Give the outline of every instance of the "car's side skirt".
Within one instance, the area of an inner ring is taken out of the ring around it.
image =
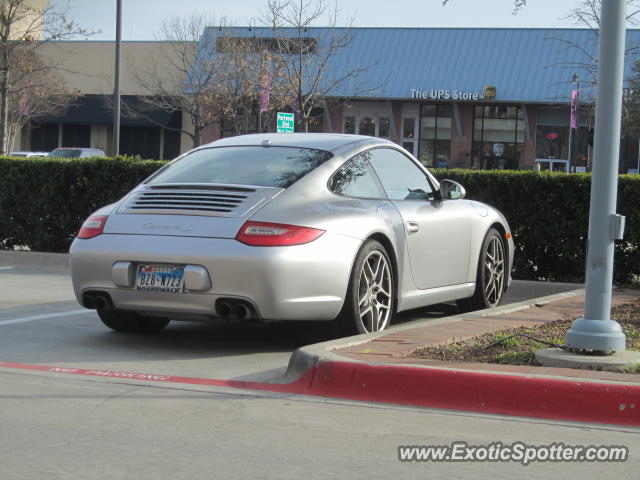
[[[398,312],[440,303],[454,301],[458,299],[467,298],[473,295],[475,288],[475,283],[465,283],[461,284],[422,290],[412,290],[401,294],[398,299]]]

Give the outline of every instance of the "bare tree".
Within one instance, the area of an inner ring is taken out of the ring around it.
[[[49,2],[40,0],[2,0],[0,4],[0,154],[6,154],[10,143],[11,105],[19,106],[21,102],[34,101],[28,97],[34,90],[34,86],[42,85],[42,79],[57,67],[36,59],[37,49],[45,43],[75,36],[87,36],[92,33],[81,28],[72,20],[68,18],[68,6],[49,5]],[[42,89],[40,93],[47,95],[47,89]],[[20,111],[19,107],[13,111]]]
[[[57,73],[44,66],[42,62],[36,55],[27,61],[14,63],[13,75],[14,79],[11,83],[11,94],[8,99],[8,112],[6,124],[7,151],[12,151],[16,136],[26,124],[30,123],[32,119],[62,112],[73,102],[77,94],[68,90],[63,80]]]
[[[587,27],[592,29],[596,35],[598,35],[600,26],[600,15],[602,0],[581,0],[577,6],[570,10],[564,19],[573,21],[575,25]],[[627,6],[627,11],[626,16],[627,26],[631,27],[638,24],[638,14],[640,11],[640,1],[636,0],[626,0]]]
[[[183,112],[189,116],[194,131],[184,127],[180,130],[191,138],[195,147],[202,142],[202,133],[206,128],[219,123],[234,134],[240,134],[258,130],[262,115],[258,112],[263,86],[263,74],[267,73],[270,80],[278,77],[278,62],[271,62],[255,37],[248,37],[236,27],[226,27],[224,19],[217,21],[213,15],[200,13],[188,16],[176,17],[163,22],[158,40],[164,40],[168,46],[158,49],[153,60],[146,69],[132,64],[134,75],[147,96],[141,97],[144,105],[149,108]],[[132,105],[125,105],[126,114],[145,117],[145,112]],[[277,92],[279,82],[274,80],[271,92]],[[275,98],[271,105],[275,108],[278,104]],[[147,114],[146,119],[153,121]],[[158,125],[167,128],[172,128],[165,125]]]
[[[215,19],[211,14],[194,13],[186,16],[176,17],[163,21],[157,39],[166,42],[164,48],[157,49],[151,62],[146,62],[147,67],[134,69],[134,75],[141,86],[148,94],[143,100],[147,106],[173,112],[182,112],[190,118],[193,131],[183,125],[181,131],[192,139],[194,147],[200,145],[204,129],[219,121],[220,115],[220,93],[216,86],[216,80],[222,67],[220,59],[216,54],[216,36],[206,34],[206,27],[217,24]]]
[[[353,94],[364,94],[364,91],[357,92],[358,77],[370,69],[372,65],[356,66],[346,70],[340,70],[332,68],[332,62],[337,55],[345,55],[352,38],[352,22],[348,21],[346,27],[338,28],[337,21],[339,12],[336,4],[332,7],[324,0],[268,0],[266,11],[262,14],[262,20],[272,31],[277,44],[279,58],[282,62],[281,102],[289,105],[296,115],[297,130],[308,131],[310,117],[314,109],[323,108],[327,103],[323,101],[342,88],[350,87]],[[311,36],[310,29],[324,19],[323,28]],[[356,62],[345,62],[350,65]]]
[[[589,95],[590,86],[594,86],[597,82],[598,50],[598,44],[600,24],[600,15],[602,0],[581,0],[563,19],[572,21],[577,26],[590,29],[593,33],[592,42],[584,43],[579,43],[563,36],[555,36],[551,38],[568,50],[576,50],[580,52],[580,58],[575,61],[563,62],[562,65],[568,72],[579,73],[586,85],[585,95]],[[628,28],[637,25],[640,18],[640,0],[626,0],[627,6],[627,12],[626,19]],[[640,46],[627,42],[625,49],[625,56],[636,53]]]
[[[226,130],[230,130],[235,135],[264,130],[275,116],[274,112],[284,106],[281,101],[284,97],[283,84],[283,63],[281,59],[270,52],[268,43],[261,38],[241,36],[237,29],[228,29],[218,33],[217,46],[217,53],[221,58],[221,67],[218,73],[216,87],[219,91],[219,108],[221,109]]]

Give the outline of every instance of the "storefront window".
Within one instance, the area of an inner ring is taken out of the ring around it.
[[[390,134],[390,119],[387,117],[381,117],[379,120],[379,129],[378,136],[384,138],[389,138]]]
[[[564,126],[554,125],[538,125],[536,131],[536,159],[568,159],[569,131],[568,124]]]
[[[376,125],[374,120],[370,117],[365,117],[359,122],[358,129],[358,134],[360,135],[375,136],[376,132]]]
[[[358,117],[348,116],[344,118],[344,122],[343,133],[355,134],[386,138],[389,138],[390,134],[390,117],[384,117],[370,116]]]
[[[417,140],[415,135],[416,133],[416,125],[418,120],[417,111],[415,115],[403,115],[401,122],[402,127],[401,134],[402,134],[401,141],[401,146],[417,158]]]
[[[415,138],[415,119],[412,117],[407,117],[403,119],[403,138]]]
[[[421,109],[420,130],[420,148],[419,159],[425,166],[432,167],[447,167],[450,159],[450,151],[452,120],[452,106],[449,104],[432,104],[428,105],[422,105]]]
[[[312,133],[322,133],[324,130],[323,121],[323,117],[322,115],[318,115],[316,116],[311,116],[309,119],[308,127],[308,131]]]
[[[491,105],[476,106],[474,110],[474,130],[472,160],[471,169],[518,169],[522,158],[524,138],[524,123],[522,115],[522,109],[518,106]]]
[[[351,116],[347,116],[344,120],[344,130],[343,130],[345,134],[355,134],[355,118]]]
[[[588,116],[584,114],[577,117],[577,128],[570,132],[570,109],[565,106],[539,108],[536,132],[536,162],[542,169],[549,165],[552,170],[554,165],[564,165],[568,170],[570,140],[573,144],[572,170],[587,171],[588,137]]]

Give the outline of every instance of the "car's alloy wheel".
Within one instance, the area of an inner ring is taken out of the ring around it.
[[[367,256],[362,265],[359,277],[358,299],[359,313],[359,323],[364,333],[374,332],[385,329],[389,322],[393,305],[392,296],[393,290],[391,273],[385,252],[379,250],[374,250]]]
[[[506,287],[506,259],[505,246],[501,235],[497,230],[492,228],[486,235],[479,255],[478,266],[476,281],[476,288],[473,296],[469,298],[458,300],[457,303],[460,309],[464,311],[468,311],[495,307],[501,303]]]
[[[156,317],[147,317],[134,312],[129,312],[113,309],[98,309],[97,312],[102,322],[108,327],[118,332],[135,333],[153,333],[158,332],[167,326],[170,320],[166,318]]]
[[[503,242],[499,236],[493,234],[490,239],[484,254],[483,264],[484,272],[484,295],[486,299],[486,303],[490,306],[496,306],[500,303],[504,289],[505,273],[505,254]]]
[[[388,255],[384,247],[378,241],[370,240],[362,247],[355,260],[343,309],[339,317],[333,323],[333,335],[343,336],[359,333],[368,333],[383,330],[389,325],[394,313],[395,303],[395,297],[393,273]]]

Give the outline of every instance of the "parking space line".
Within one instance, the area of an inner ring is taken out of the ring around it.
[[[12,266],[3,266],[5,267],[0,267],[0,270],[11,270],[15,268]]]
[[[85,314],[89,313],[92,310],[84,309],[70,311],[50,314],[46,314],[24,317],[0,321],[0,326],[23,323],[40,320],[69,316]]]
[[[114,378],[155,382],[183,384],[253,390],[266,391],[281,393],[295,393],[304,394],[310,381],[311,371],[308,371],[292,383],[282,384],[263,382],[234,380],[230,379],[218,379],[194,377],[187,377],[157,374],[152,374],[96,369],[88,369],[50,366],[49,365],[0,362],[0,368],[35,371],[107,378]]]

